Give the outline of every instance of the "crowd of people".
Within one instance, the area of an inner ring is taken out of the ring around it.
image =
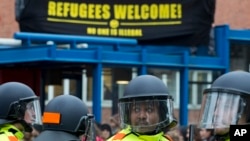
[[[82,100],[75,96],[71,95],[61,95],[54,98],[46,105],[43,113],[41,113],[39,99],[30,87],[20,82],[8,82],[0,85],[0,140],[3,141],[93,141],[185,141],[229,141],[230,137],[229,133],[230,125],[245,124],[249,124],[250,100],[250,73],[243,71],[234,71],[223,74],[212,83],[211,87],[204,90],[199,119],[196,124],[191,124],[188,126],[179,126],[178,122],[175,117],[173,111],[173,99],[169,92],[168,87],[158,77],[151,75],[141,75],[131,80],[127,86],[122,97],[119,100],[119,113],[115,115],[110,119],[110,123],[99,123],[95,121],[95,116],[88,112],[88,107]]]
[[[215,140],[215,136],[213,130],[213,129],[198,128],[197,126],[193,125],[191,125],[193,129],[192,138],[190,138],[190,126],[178,126],[175,128],[167,132],[166,131],[166,135],[170,136],[173,140],[174,141],[217,141]]]

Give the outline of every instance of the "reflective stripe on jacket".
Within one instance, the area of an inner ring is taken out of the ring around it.
[[[162,132],[159,133],[154,135],[142,135],[132,132],[128,129],[124,129],[122,130],[107,140],[108,141],[172,141],[171,138],[164,136],[164,133]]]

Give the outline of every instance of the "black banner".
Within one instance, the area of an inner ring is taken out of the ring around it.
[[[136,38],[142,43],[159,43],[170,44],[193,45],[207,45],[209,40],[209,34],[214,17],[215,4],[215,0],[149,0],[145,1],[137,0],[100,0],[102,1],[96,0],[22,0],[25,2],[16,4],[17,21],[19,21],[20,31],[27,32],[56,33],[62,34],[83,35],[94,36]]]

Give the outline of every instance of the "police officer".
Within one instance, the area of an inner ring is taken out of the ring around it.
[[[212,84],[210,88],[204,90],[202,105],[200,112],[199,124],[197,125],[202,128],[214,129],[215,136],[217,141],[230,141],[229,129],[230,131],[230,125],[245,124],[250,122],[250,73],[243,71],[233,71],[224,74],[217,78]]]
[[[131,141],[166,141],[171,140],[170,138],[165,136],[164,133],[168,130],[176,125],[177,123],[173,116],[173,98],[169,94],[167,86],[158,78],[154,76],[150,75],[140,75],[130,81],[125,90],[123,97],[119,99],[119,109],[121,121],[122,130],[107,140],[110,141],[114,140]]]
[[[89,114],[87,106],[77,97],[72,95],[61,95],[54,98],[46,105],[45,110],[43,114],[43,131],[33,140],[36,141],[80,141],[80,136],[84,136],[84,140],[93,140],[94,138],[91,130],[93,126],[92,121],[93,123],[94,116]]]
[[[0,85],[0,141],[20,141],[22,140],[24,136],[24,132],[31,132],[32,130],[32,124],[36,123],[37,124],[41,124],[41,116],[39,100],[38,98],[30,87],[22,83],[18,82],[8,82]]]

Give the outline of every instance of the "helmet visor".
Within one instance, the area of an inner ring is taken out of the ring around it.
[[[231,124],[232,125],[237,124],[240,119],[243,118],[244,112],[243,114],[244,110],[246,104],[244,100],[241,96],[241,95],[228,91],[205,91],[203,98],[200,114],[199,123],[200,121],[199,126],[202,128],[212,128],[210,129],[219,128],[229,128]]]
[[[41,116],[40,103],[38,99],[34,99],[33,101],[30,101],[25,104],[25,109],[24,120],[29,124],[42,124],[41,120]]]
[[[134,99],[130,102],[127,101],[119,103],[120,114],[122,127],[124,128],[129,127],[135,132],[141,133],[156,132],[167,126],[173,122],[174,121],[173,112],[173,101],[171,97],[166,98],[168,99],[161,99],[163,100],[157,99],[144,99],[146,100],[138,99]]]

